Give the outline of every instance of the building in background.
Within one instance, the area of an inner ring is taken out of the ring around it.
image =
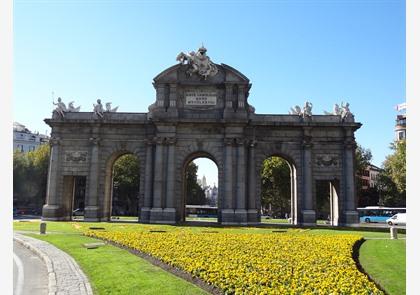
[[[401,111],[405,112],[402,114],[398,114],[396,119],[396,123],[394,131],[395,131],[395,141],[398,142],[402,140],[406,140],[406,103],[403,103],[396,106],[396,108],[397,111]]]
[[[209,186],[207,186],[205,190],[205,194],[207,202],[208,205],[213,206],[217,206],[218,190],[218,189],[214,183],[214,185],[213,187]]]
[[[49,142],[49,136],[37,133],[33,133],[23,125],[17,122],[13,122],[13,150],[15,151],[17,150],[21,152],[25,152],[34,151],[39,146]]]
[[[377,179],[379,174],[381,170],[382,169],[372,164],[369,164],[365,170],[363,171],[363,175],[361,175],[362,185],[362,190],[367,190],[376,186],[377,184]]]

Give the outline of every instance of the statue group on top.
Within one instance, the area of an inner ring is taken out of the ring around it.
[[[312,109],[313,105],[311,102],[307,101],[306,101],[302,109],[299,105],[295,105],[297,106],[291,108],[289,112],[289,114],[296,115],[298,115],[302,117],[308,117],[312,116]]]
[[[202,45],[196,52],[192,51],[188,54],[182,52],[177,55],[176,60],[183,64],[187,63],[191,67],[187,71],[187,73],[190,77],[194,72],[201,76],[206,80],[208,76],[212,77],[218,73],[217,67],[210,59],[206,54],[207,49]]]
[[[65,117],[65,113],[70,112],[79,112],[81,107],[82,106],[74,107],[74,101],[69,102],[67,107],[60,97],[57,98],[57,103],[55,103],[53,99],[53,105],[56,105],[56,108],[53,110],[56,112],[64,118]],[[97,99],[97,104],[93,104],[93,113],[102,118],[103,118],[103,113],[106,112],[116,112],[118,108],[118,106],[114,108],[111,107],[112,102],[108,102],[107,101],[105,111],[101,103],[101,99]]]
[[[338,104],[334,104],[333,108],[333,112],[330,112],[324,111],[325,116],[326,115],[340,115],[342,119],[346,119],[348,117],[353,117],[353,115],[350,110],[349,105],[349,104],[347,101],[344,105],[344,102],[341,102],[341,108]]]
[[[101,99],[97,99],[97,104],[93,104],[93,110],[94,114],[95,114],[99,117],[103,118],[104,113],[104,109],[102,104]],[[106,104],[106,108],[105,112],[116,112],[118,108],[118,106],[114,108],[111,107],[111,103],[113,102],[107,102]]]
[[[79,112],[80,108],[80,106],[78,107],[74,107],[74,101],[72,101],[68,104],[67,108],[64,102],[63,103],[61,97],[58,97],[57,99],[57,103],[56,104],[53,99],[53,105],[57,106],[54,111],[55,111],[60,115],[63,117],[65,117],[65,113],[68,112]]]
[[[324,111],[324,115],[340,115],[343,120],[349,117],[353,117],[353,115],[350,110],[348,101],[347,103],[342,102],[340,107],[338,104],[334,104],[333,109],[333,111],[331,112]],[[289,114],[296,115],[298,115],[302,117],[308,117],[312,116],[312,107],[313,107],[312,103],[306,101],[303,107],[301,109],[301,107],[297,105],[291,108],[290,109]]]

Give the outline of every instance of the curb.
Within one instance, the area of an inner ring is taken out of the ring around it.
[[[32,244],[30,243],[33,242],[43,244],[47,247],[52,247],[60,251],[66,256],[66,260],[70,263],[70,267],[73,272],[76,273],[79,278],[79,285],[81,289],[78,294],[94,295],[93,294],[90,283],[85,275],[82,271],[78,266],[74,259],[64,252],[48,243],[34,238],[29,237],[16,233],[14,233],[13,239],[20,244],[33,252],[43,260],[47,268],[48,276],[48,295],[56,295],[65,293],[66,294],[72,294],[70,290],[68,290],[64,287],[58,286],[57,281],[57,269],[54,265],[49,256],[44,252]]]

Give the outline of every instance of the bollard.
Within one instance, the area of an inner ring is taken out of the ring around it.
[[[46,234],[46,228],[47,224],[45,222],[41,222],[40,225],[40,234]]]
[[[390,235],[391,237],[389,238],[394,239],[398,239],[397,235],[398,229],[396,227],[392,226],[390,228]]]

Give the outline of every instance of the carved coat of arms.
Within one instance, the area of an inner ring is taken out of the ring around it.
[[[202,46],[198,50],[197,52],[192,51],[188,54],[182,52],[177,56],[176,60],[182,64],[186,63],[190,66],[186,73],[191,76],[194,72],[201,76],[205,79],[209,76],[215,76],[218,72],[217,66],[214,64],[206,54],[207,49]]]

